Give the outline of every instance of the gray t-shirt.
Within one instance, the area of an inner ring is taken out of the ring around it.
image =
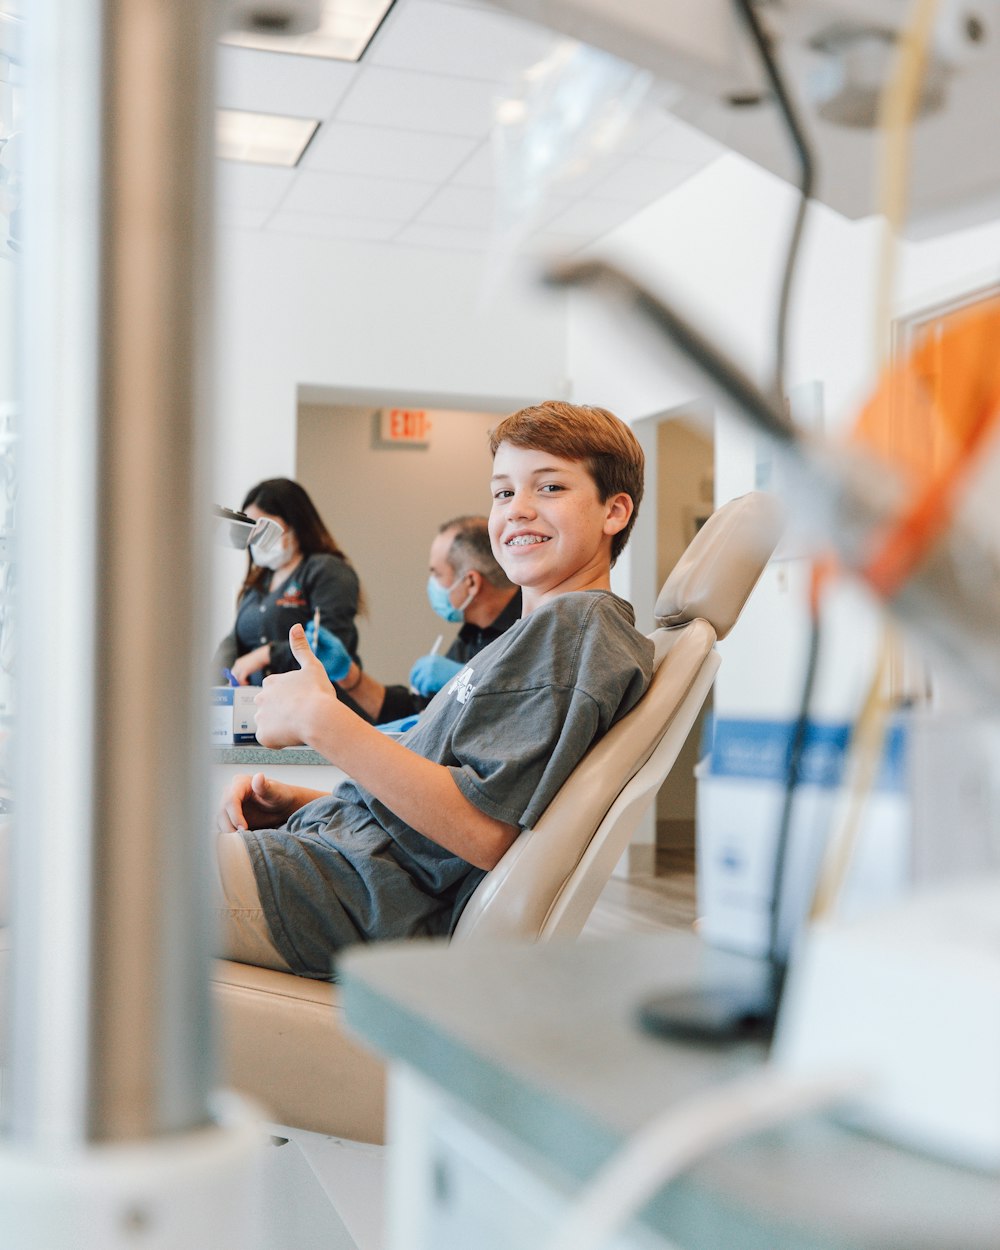
[[[519,621],[471,661],[435,698],[402,741],[409,749],[449,769],[464,797],[485,814],[525,829],[533,826],[592,742],[640,699],[652,676],[652,643],[635,630],[632,606],[608,591],[565,593]],[[450,933],[484,873],[404,823],[371,793],[350,780],[296,812],[285,827],[244,832],[267,922],[276,946],[296,973],[317,978],[329,977],[333,952],[358,942]]]

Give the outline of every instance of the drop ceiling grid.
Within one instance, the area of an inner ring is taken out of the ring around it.
[[[497,243],[493,222],[500,208],[491,136],[495,103],[514,91],[518,73],[544,56],[558,38],[549,31],[479,5],[442,0],[400,0],[359,66],[231,47],[220,49],[220,105],[319,117],[321,126],[296,170],[257,169],[220,162],[220,220],[223,225],[326,237],[483,251]],[[647,106],[616,152],[593,163],[580,177],[558,183],[526,225],[533,249],[548,243],[568,249],[589,243],[680,183],[712,157],[712,147],[660,109]]]

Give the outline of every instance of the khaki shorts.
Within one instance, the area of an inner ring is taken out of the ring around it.
[[[258,891],[249,852],[241,835],[235,831],[217,834],[218,894],[216,904],[220,921],[221,956],[234,961],[287,972],[292,970],[271,939]]]

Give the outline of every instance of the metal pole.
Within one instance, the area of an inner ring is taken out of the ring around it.
[[[208,525],[206,453],[209,404],[212,74],[217,6],[205,0],[32,0],[28,24],[29,143],[23,355],[24,401],[18,560],[20,626],[14,951],[8,1140],[41,1150],[146,1139],[207,1124],[213,1071],[207,980],[209,936],[207,807],[201,765],[205,752],[202,604]]]

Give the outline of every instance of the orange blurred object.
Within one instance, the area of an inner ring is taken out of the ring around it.
[[[876,392],[862,410],[852,437],[887,462],[910,484],[910,500],[897,521],[886,530],[863,574],[884,598],[896,593],[950,522],[965,477],[1000,417],[1000,298],[993,298],[936,322],[906,358],[884,371]]]

